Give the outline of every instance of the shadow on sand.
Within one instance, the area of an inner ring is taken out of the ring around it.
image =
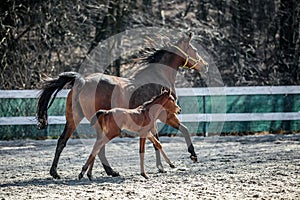
[[[57,185],[79,186],[85,185],[96,184],[110,183],[115,184],[119,184],[125,181],[125,177],[102,177],[100,178],[95,178],[95,179],[91,181],[86,178],[81,180],[75,179],[61,179],[57,180],[50,178],[35,178],[28,180],[21,181],[17,181],[0,185],[0,188],[18,186],[38,186]]]

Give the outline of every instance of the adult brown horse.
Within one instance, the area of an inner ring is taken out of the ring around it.
[[[48,124],[47,117],[47,110],[51,105],[56,95],[63,87],[69,83],[72,87],[67,97],[66,104],[66,124],[63,132],[59,137],[53,162],[50,171],[52,178],[60,178],[57,172],[57,165],[61,154],[68,140],[80,122],[85,117],[89,120],[97,110],[104,109],[108,110],[115,107],[126,108],[134,108],[151,99],[152,97],[160,94],[162,86],[169,88],[173,91],[174,98],[176,97],[174,84],[177,72],[180,66],[186,68],[191,68],[199,70],[208,64],[198,55],[197,50],[190,44],[191,34],[188,37],[184,36],[175,44],[167,44],[164,48],[155,51],[145,59],[140,68],[129,78],[123,78],[97,73],[92,74],[84,78],[79,73],[73,72],[67,72],[60,74],[58,78],[50,79],[46,80],[37,105],[37,109],[38,127],[41,129],[46,128]],[[164,112],[158,117],[161,121],[181,131],[184,135],[190,157],[193,161],[197,161],[197,157],[187,127],[182,124],[173,114]],[[110,166],[105,155],[105,146],[103,146],[98,155],[105,170],[108,175],[117,176],[120,174],[114,171]],[[156,148],[156,165],[161,173],[163,170],[159,152]],[[98,136],[100,130],[96,130]]]

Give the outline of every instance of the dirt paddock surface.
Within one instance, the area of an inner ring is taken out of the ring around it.
[[[161,137],[164,149],[176,166],[173,170],[163,161],[166,173],[159,173],[155,166],[155,160],[154,151],[151,144],[147,142],[145,159],[146,167],[150,179],[146,180],[139,175],[138,138],[118,138],[109,143],[106,149],[108,159],[112,167],[122,175],[118,177],[109,177],[105,174],[102,166],[97,158],[94,168],[94,180],[90,182],[86,176],[80,182],[77,177],[92,148],[94,139],[71,139],[62,154],[58,170],[63,179],[53,180],[48,173],[52,162],[56,145],[56,140],[36,141],[32,140],[0,141],[1,174],[0,185],[0,199],[130,199],[300,199],[300,134],[292,135],[264,135],[258,136],[196,137],[192,138],[199,159],[199,163],[193,163],[189,158],[183,137]]]

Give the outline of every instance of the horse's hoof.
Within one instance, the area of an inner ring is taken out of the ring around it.
[[[191,155],[190,158],[193,162],[198,162],[197,156],[195,156]]]
[[[147,173],[141,173],[141,177],[142,175],[145,179],[149,179],[149,177],[145,174]]]
[[[115,172],[115,170],[112,174],[112,177],[115,177],[120,176],[119,172]]]
[[[112,171],[109,173],[107,174],[113,177],[115,177],[120,176],[119,172],[113,171]]]
[[[172,168],[175,168],[175,165],[171,163],[171,164],[168,165]]]
[[[87,174],[87,178],[88,177],[91,182],[93,178],[92,174]]]
[[[81,180],[83,177],[83,173],[81,173],[78,175],[78,179]]]
[[[50,169],[50,175],[55,179],[60,179],[60,176],[58,174],[56,170],[52,169]]]

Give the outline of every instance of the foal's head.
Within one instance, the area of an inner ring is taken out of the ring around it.
[[[156,105],[156,104],[160,105],[169,113],[179,114],[181,110],[181,109],[177,104],[175,99],[172,95],[172,91],[171,90],[167,91],[168,90],[163,90],[161,94],[153,98],[153,99],[149,101],[144,103],[144,106],[147,107],[151,107],[152,105]]]

